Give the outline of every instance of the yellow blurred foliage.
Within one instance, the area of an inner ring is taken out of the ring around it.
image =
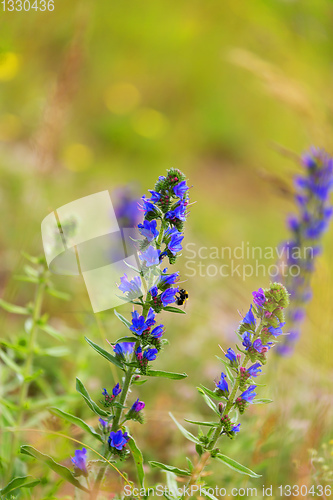
[[[10,114],[4,114],[0,116],[0,141],[9,142],[16,139],[20,133],[22,128],[20,119],[16,115]]]
[[[63,154],[63,158],[66,168],[74,172],[79,172],[87,169],[91,166],[93,159],[93,153],[90,148],[80,143],[72,143],[66,148]]]
[[[13,79],[16,75],[18,71],[19,67],[19,60],[18,56],[14,53],[10,52],[7,52],[0,55],[0,81],[7,81]]]
[[[104,97],[107,108],[113,113],[119,115],[124,115],[128,114],[134,110],[139,104],[141,100],[141,96],[139,91],[134,85],[127,83],[118,83],[107,88]]]
[[[133,115],[132,120],[132,124],[133,128],[138,135],[148,138],[153,139],[157,139],[163,136],[166,131],[168,126],[168,122],[165,116],[161,113],[153,109],[149,108],[141,108]]]

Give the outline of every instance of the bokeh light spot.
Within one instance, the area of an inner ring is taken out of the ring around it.
[[[78,143],[74,143],[67,146],[64,152],[63,158],[66,168],[74,172],[79,172],[87,169],[91,166],[93,159],[93,154],[90,148],[82,144]]]
[[[134,85],[127,83],[118,83],[107,88],[105,92],[105,103],[108,109],[113,113],[119,115],[125,115],[133,111],[139,104],[141,100],[141,96],[139,91]]]
[[[152,139],[158,139],[164,135],[168,127],[168,121],[165,116],[161,113],[153,109],[147,108],[142,108],[135,113],[132,118],[132,126],[136,133],[144,137]]]
[[[19,67],[19,59],[17,54],[10,52],[0,54],[0,81],[7,81],[13,79],[16,75],[18,71]]]

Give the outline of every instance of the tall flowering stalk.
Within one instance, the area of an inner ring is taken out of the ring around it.
[[[188,497],[192,487],[201,480],[202,473],[210,458],[216,459],[235,470],[253,477],[259,477],[257,474],[229,457],[222,454],[216,445],[221,437],[227,437],[233,440],[240,429],[241,424],[237,422],[239,414],[243,414],[252,403],[267,403],[271,400],[255,399],[257,386],[255,381],[262,371],[263,366],[267,361],[266,357],[269,350],[274,347],[282,333],[282,328],[284,324],[284,309],[289,305],[289,295],[285,287],[279,283],[272,283],[268,289],[260,289],[253,293],[253,303],[241,322],[238,329],[237,334],[241,347],[237,346],[237,355],[234,349],[228,348],[223,359],[219,358],[225,367],[219,379],[215,383],[215,391],[202,386],[198,388],[199,392],[204,398],[206,403],[215,414],[215,420],[211,422],[199,422],[187,419],[186,421],[204,428],[210,428],[205,435],[200,429],[197,437],[190,433],[175,420],[178,427],[187,439],[196,443],[196,450],[200,457],[196,466],[191,465],[190,469],[179,471],[181,475],[190,476],[181,499]]]
[[[132,386],[142,382],[141,376],[155,376],[176,379],[185,378],[186,374],[166,372],[152,369],[153,364],[164,346],[164,325],[157,322],[157,314],[166,311],[179,313],[183,311],[173,306],[179,293],[179,289],[176,285],[179,279],[179,273],[168,273],[168,268],[160,269],[161,264],[168,260],[170,264],[174,264],[179,253],[182,249],[183,229],[188,210],[189,196],[185,177],[179,170],[171,169],[166,176],[160,176],[154,190],[150,190],[150,198],[143,197],[141,207],[144,217],[143,222],[137,225],[141,238],[137,241],[140,265],[136,275],[131,279],[125,274],[120,279],[119,289],[123,294],[125,300],[135,305],[130,321],[116,311],[116,315],[129,330],[129,336],[123,337],[113,344],[113,353],[109,353],[90,340],[86,339],[97,352],[114,364],[124,372],[122,382],[109,391],[105,388],[102,392],[104,409],[94,406],[94,411],[100,415],[100,429],[102,433],[104,448],[103,456],[108,460],[125,459],[131,450],[137,464],[139,481],[143,486],[143,476],[142,457],[133,439],[124,425],[126,421],[133,420],[142,423],[145,403],[137,399],[128,404],[128,395]],[[86,454],[84,450],[77,450],[73,462],[76,474],[88,477],[89,473],[86,462]],[[91,494],[92,499],[96,498],[107,466],[102,466],[98,471]],[[85,390],[81,381],[78,381],[78,389],[83,395]]]
[[[291,295],[291,303],[286,320],[289,334],[279,346],[277,350],[281,355],[291,354],[299,337],[301,324],[304,319],[306,304],[311,300],[312,294],[310,285],[315,266],[316,257],[320,254],[322,248],[321,241],[323,235],[328,228],[330,220],[333,214],[333,208],[330,203],[330,194],[333,187],[333,159],[323,150],[313,148],[302,156],[302,164],[305,170],[303,175],[296,176],[294,180],[296,189],[295,200],[299,212],[289,216],[287,220],[288,228],[291,234],[290,240],[282,244],[283,258],[280,263],[280,280],[284,283]]]

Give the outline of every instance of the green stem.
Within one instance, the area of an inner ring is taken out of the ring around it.
[[[211,452],[214,448],[220,436],[223,426],[221,422],[216,429],[212,438],[207,447],[206,452],[202,454],[198,463],[192,472],[191,477],[187,484],[185,490],[196,484],[197,481],[200,480],[201,475],[209,460],[211,456]],[[231,393],[227,404],[224,409],[222,416],[228,414],[228,413],[234,404],[234,400],[239,387],[240,381],[240,376],[238,376],[235,382],[233,389]],[[261,320],[254,334],[254,341],[260,335],[261,329]],[[249,355],[245,355],[243,362],[241,366],[245,368],[249,360]],[[180,499],[183,500],[188,497],[184,494]]]
[[[27,350],[27,355],[23,373],[23,379],[20,390],[18,404],[18,409],[16,425],[19,429],[21,427],[24,419],[25,409],[25,404],[28,394],[29,387],[31,382],[29,379],[32,373],[34,353],[38,330],[38,322],[40,319],[45,287],[45,282],[43,274],[37,286],[35,297],[32,319],[32,323]],[[14,463],[19,440],[19,433],[13,433],[12,446],[12,452],[9,465],[9,479],[11,478],[13,471]]]

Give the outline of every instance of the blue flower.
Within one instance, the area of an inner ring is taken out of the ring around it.
[[[227,381],[225,380],[226,376],[222,371],[221,376],[221,377],[218,383],[216,383],[216,387],[222,392],[225,397],[229,394],[229,390]]]
[[[142,291],[141,290],[141,280],[139,276],[135,276],[130,282],[128,279],[127,274],[123,274],[125,275],[120,278],[121,282],[121,283],[118,287],[123,293],[127,293],[128,297],[132,297],[135,298],[143,295]]]
[[[173,222],[177,219],[183,221],[187,220],[186,219],[186,202],[179,202],[177,206],[176,206],[174,210],[169,211],[165,214],[165,218],[171,220],[171,222]]]
[[[155,287],[152,287],[149,291],[152,297],[156,297],[158,293],[158,290],[157,286],[153,286]]]
[[[256,394],[254,391],[256,389],[256,385],[250,385],[240,396],[240,398],[244,401],[249,402],[247,403],[252,403],[254,398],[255,398]]]
[[[163,305],[164,307],[167,306],[167,305],[175,302],[175,294],[180,290],[177,288],[168,288],[162,293],[160,297]]]
[[[164,325],[159,325],[153,329],[151,333],[151,336],[155,338],[161,338],[163,334],[164,330]]]
[[[237,357],[233,349],[232,348],[228,348],[227,352],[225,355],[225,356],[229,361],[231,366],[238,366],[238,362]]]
[[[285,324],[285,322],[280,322],[278,326],[276,327],[270,326],[268,327],[268,331],[274,336],[276,337],[282,334],[282,328]]]
[[[262,307],[266,301],[265,293],[264,292],[262,288],[259,288],[258,291],[251,292],[254,298],[253,299],[254,304],[258,307]]]
[[[117,432],[111,431],[108,440],[109,446],[112,448],[116,448],[120,452],[130,439],[126,431],[124,434],[120,428]]]
[[[245,332],[242,337],[243,341],[242,340],[242,345],[247,349],[252,346],[251,338],[251,334],[249,332]]]
[[[81,471],[81,472],[84,476],[88,476],[87,465],[86,467],[87,455],[87,450],[83,447],[82,450],[77,449],[76,451],[75,449],[75,456],[71,458],[72,463],[73,463],[75,468]]]
[[[179,277],[179,272],[175,272],[177,273],[169,274],[171,275],[162,274],[160,278],[160,284],[165,285],[170,285],[174,284],[178,281]]]
[[[114,387],[112,391],[114,397],[118,396],[121,392],[120,384],[118,382]]]
[[[99,421],[102,426],[103,430],[105,430],[107,428],[108,424],[109,423],[101,418],[99,418]]]
[[[152,203],[157,203],[159,200],[160,202],[161,194],[153,190],[149,190],[150,194],[151,192],[151,197],[149,201]]]
[[[256,363],[247,369],[247,371],[250,377],[257,377],[258,375],[262,370],[259,368],[261,368],[261,364],[258,362]]]
[[[139,231],[141,235],[147,238],[149,242],[150,242],[158,236],[159,232],[156,228],[157,224],[156,220],[149,221],[145,220],[144,219],[143,224],[138,224]]]
[[[243,324],[246,324],[254,328],[255,328],[256,324],[256,320],[252,311],[252,303],[249,310],[243,319]]]
[[[121,342],[123,343],[118,343],[114,346],[114,350],[115,354],[120,356],[124,357],[133,353],[135,343],[129,342]]]
[[[159,265],[160,262],[159,257],[159,250],[158,250],[152,246],[149,246],[148,249],[147,249],[140,254],[139,253],[139,257],[141,260],[146,262],[146,266],[149,267],[156,265]]]
[[[145,403],[141,401],[140,402],[138,398],[134,403],[131,408],[131,411],[138,412],[140,412],[145,407]]]
[[[150,306],[150,308],[147,315],[146,322],[147,327],[153,326],[154,325],[156,321],[155,320],[155,315],[154,311]]]
[[[145,197],[144,195],[142,198],[143,204],[141,208],[144,212],[144,216],[148,216],[146,215],[151,212],[155,212],[155,208],[154,204],[150,203]]]
[[[173,190],[176,197],[183,198],[184,195],[189,188],[188,187],[186,184],[186,181],[183,181],[173,187]]]
[[[262,352],[263,346],[262,342],[260,338],[258,338],[253,342],[253,346],[256,351],[260,353]]]
[[[130,327],[131,331],[138,335],[142,335],[142,334],[147,328],[144,317],[139,315],[139,313],[135,310],[132,314],[132,323]]]
[[[172,233],[170,241],[168,243],[168,248],[173,255],[175,255],[182,250],[182,246],[181,243],[184,237],[184,235],[183,235],[175,229],[175,232]]]
[[[237,425],[233,425],[233,427],[231,429],[232,432],[237,433],[240,431],[240,425],[242,424],[238,423]]]
[[[158,350],[154,348],[151,348],[144,351],[143,357],[147,359],[148,361],[152,361],[156,359],[156,356],[158,352]]]

